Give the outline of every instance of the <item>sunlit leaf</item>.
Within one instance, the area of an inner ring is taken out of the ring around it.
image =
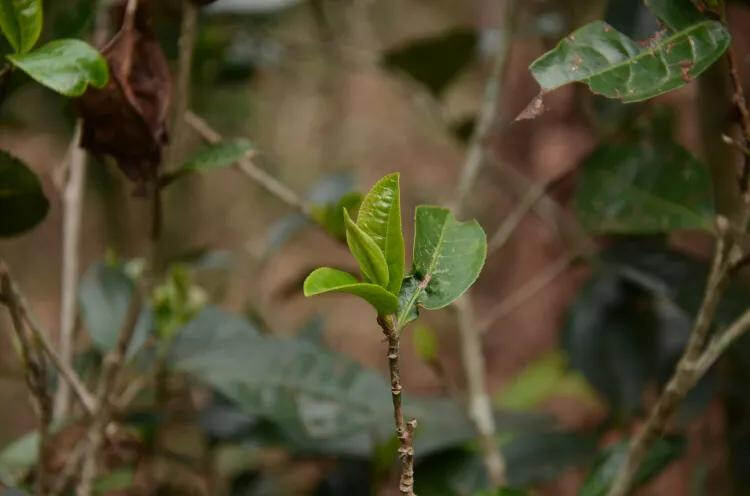
[[[349,273],[335,269],[323,267],[315,270],[307,277],[304,283],[304,293],[307,297],[331,292],[346,293],[358,296],[366,300],[382,315],[392,314],[398,309],[398,302],[395,296],[379,285],[368,283],[362,283]]]
[[[695,229],[712,230],[714,215],[712,186],[709,168],[695,159],[687,150],[673,143],[660,143],[653,145],[605,145],[596,150],[581,166],[582,171],[576,198],[578,216],[585,227],[595,232],[633,233],[667,232],[679,229]]]
[[[99,52],[90,45],[80,40],[70,39],[53,41],[33,51],[23,54],[8,55],[8,59],[17,67],[39,83],[65,96],[76,97],[83,95],[89,85],[99,88],[104,88],[109,78],[109,70],[106,62]]]
[[[399,173],[394,173],[381,178],[371,189],[364,198],[359,209],[357,220],[357,225],[373,239],[384,255],[388,268],[389,280],[387,288],[392,294],[398,294],[401,286],[404,273],[404,242],[401,223]]]
[[[43,20],[42,5],[42,0],[0,0],[0,28],[8,41],[16,53],[25,53],[32,49],[41,34]]]
[[[32,228],[44,219],[49,209],[49,204],[43,192],[38,177],[23,162],[6,152],[0,149],[0,237],[14,236]]]
[[[347,243],[352,254],[358,262],[361,271],[365,279],[385,288],[388,284],[389,280],[388,265],[387,267],[385,256],[373,239],[360,227],[353,221],[346,210],[343,211],[345,223]]]

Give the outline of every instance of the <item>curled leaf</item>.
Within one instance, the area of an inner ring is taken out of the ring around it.
[[[366,232],[353,221],[345,209],[343,211],[346,229],[346,233],[347,243],[352,254],[357,261],[364,277],[369,281],[383,287],[387,287],[389,280],[389,275],[385,257],[376,243]]]
[[[84,120],[82,146],[95,154],[111,155],[117,160],[118,165],[129,178],[143,185],[156,178],[163,146],[167,143],[166,122],[171,91],[171,80],[166,58],[151,29],[151,21],[146,2],[139,2],[138,10],[133,19],[125,19],[121,29],[102,51],[108,62],[112,76],[108,84],[103,89],[89,89],[79,101],[79,111]]]
[[[375,284],[362,283],[349,273],[331,268],[323,267],[315,270],[305,279],[303,287],[304,295],[308,297],[325,293],[334,292],[346,293],[361,297],[373,306],[380,315],[392,314],[397,310],[398,302],[395,296],[382,287]]]

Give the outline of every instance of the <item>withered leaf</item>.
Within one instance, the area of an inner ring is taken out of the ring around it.
[[[147,0],[140,0],[135,16],[128,20],[124,14],[124,5],[120,7],[122,27],[114,37],[101,51],[110,66],[111,77],[109,83],[102,89],[90,88],[78,101],[78,108],[83,120],[82,146],[94,154],[109,155],[115,158],[119,167],[129,178],[143,186],[156,180],[163,148],[168,141],[166,124],[172,84],[166,58],[153,33]]]

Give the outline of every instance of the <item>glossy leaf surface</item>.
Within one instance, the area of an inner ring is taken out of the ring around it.
[[[695,229],[712,230],[714,215],[712,185],[709,168],[695,159],[687,150],[673,143],[661,143],[654,145],[605,145],[596,150],[583,164],[576,200],[578,216],[587,229],[598,232],[627,233],[644,233],[667,232],[679,229]]]
[[[42,0],[0,0],[0,28],[8,41],[16,53],[25,53],[32,49],[41,34],[43,20],[42,5]]]
[[[376,243],[366,232],[353,221],[346,210],[343,210],[346,232],[347,243],[352,254],[357,261],[361,271],[366,280],[383,287],[387,287],[389,279],[388,266],[387,267],[385,256]]]
[[[304,283],[304,293],[307,297],[331,292],[346,293],[361,297],[367,301],[377,310],[378,314],[385,315],[396,312],[398,305],[397,298],[382,287],[375,284],[361,282],[349,273],[331,268],[323,267],[315,270],[307,277]]]
[[[106,62],[99,52],[90,45],[80,40],[66,39],[53,41],[31,52],[20,54],[9,55],[8,59],[17,67],[39,83],[65,96],[76,97],[83,95],[89,85],[99,88],[104,88],[109,78],[109,70]]]
[[[0,150],[0,237],[14,236],[32,228],[44,219],[49,209],[49,204],[42,190],[40,182],[36,174],[17,158],[4,151]]]
[[[404,242],[401,223],[399,174],[395,173],[384,177],[375,184],[362,201],[357,219],[357,225],[372,238],[383,253],[388,269],[389,281],[386,289],[397,295],[401,286],[404,270]]]

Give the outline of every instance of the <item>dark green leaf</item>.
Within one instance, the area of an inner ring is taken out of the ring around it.
[[[343,209],[343,213],[345,222],[347,243],[352,254],[355,258],[365,279],[384,288],[388,286],[389,278],[388,267],[383,253],[373,239],[360,227],[351,219],[347,211]]]
[[[428,309],[439,309],[449,304],[459,297],[474,283],[484,264],[487,249],[485,232],[476,221],[458,222],[448,209],[431,206],[420,206],[416,208],[413,262],[413,275],[416,281],[405,281],[401,296],[403,303],[399,309],[399,326],[401,327],[413,317],[413,307],[418,304]]]
[[[607,449],[595,464],[579,493],[579,496],[605,496],[627,454],[628,445],[625,441]],[[659,439],[653,443],[635,476],[634,487],[639,487],[666,468],[670,463],[682,455],[685,445],[684,439],[680,438]]]
[[[333,292],[346,293],[358,296],[364,299],[373,306],[380,315],[386,315],[395,313],[398,307],[398,302],[396,297],[384,288],[375,284],[362,283],[349,273],[335,269],[323,267],[315,270],[304,280],[304,296],[312,296],[325,293]]]
[[[22,54],[31,50],[38,39],[42,29],[43,17],[41,0],[0,0],[0,28],[8,41],[16,52]]]
[[[576,198],[578,216],[586,228],[596,232],[637,233],[667,232],[680,229],[697,229],[712,230],[714,216],[713,199],[710,172],[707,166],[697,161],[687,150],[673,143],[660,143],[655,145],[642,144],[637,146],[605,145],[596,150],[582,165],[582,173]]]
[[[567,84],[575,82],[585,82],[594,93],[628,102],[641,101],[681,87],[699,75],[724,53],[729,44],[730,36],[724,25],[717,21],[702,19],[698,22],[685,26],[678,22],[679,30],[657,35],[644,46],[629,38],[602,21],[595,21],[579,29],[560,42],[558,46],[532,63],[530,67],[531,72],[545,93]],[[531,104],[536,104],[537,114],[541,107],[541,101],[537,100]],[[536,115],[530,108],[531,116]]]
[[[97,88],[102,88],[107,84],[109,77],[109,71],[107,63],[97,50],[81,40],[69,39],[53,41],[31,52],[21,54],[9,55],[8,58],[12,63],[39,83],[65,96],[72,97],[81,96],[86,90],[89,84]]]
[[[437,336],[433,329],[425,325],[420,325],[415,328],[413,333],[414,347],[416,354],[421,360],[427,363],[434,362],[438,357],[439,344]]]
[[[389,280],[387,288],[390,292],[397,295],[401,287],[404,271],[404,243],[401,222],[399,174],[394,173],[385,176],[376,183],[362,200],[357,219],[357,225],[373,239],[383,254],[388,268]]]
[[[231,140],[223,141],[217,144],[204,147],[196,153],[182,165],[180,171],[189,172],[201,172],[228,167],[236,163],[247,155],[254,148],[250,140],[242,139]]]
[[[409,276],[403,280],[402,286],[398,298],[398,312],[397,321],[400,328],[419,317],[419,311],[417,301],[419,294],[423,288],[420,287],[420,282],[415,276]]]
[[[386,53],[384,57],[384,65],[389,69],[402,71],[428,87],[436,95],[440,95],[447,87],[471,62],[475,57],[477,42],[477,34],[474,30],[462,29],[454,29],[447,32],[431,37],[410,42],[404,46],[393,49]]]
[[[705,21],[705,17],[700,13],[691,0],[644,0],[647,6],[657,18],[661,20],[667,27],[673,31],[678,31],[686,29],[703,21]]]
[[[23,163],[18,159],[4,151],[0,150],[0,237],[6,237],[19,234],[30,229],[39,223],[46,215],[49,208],[49,204],[42,190],[38,177]]]

